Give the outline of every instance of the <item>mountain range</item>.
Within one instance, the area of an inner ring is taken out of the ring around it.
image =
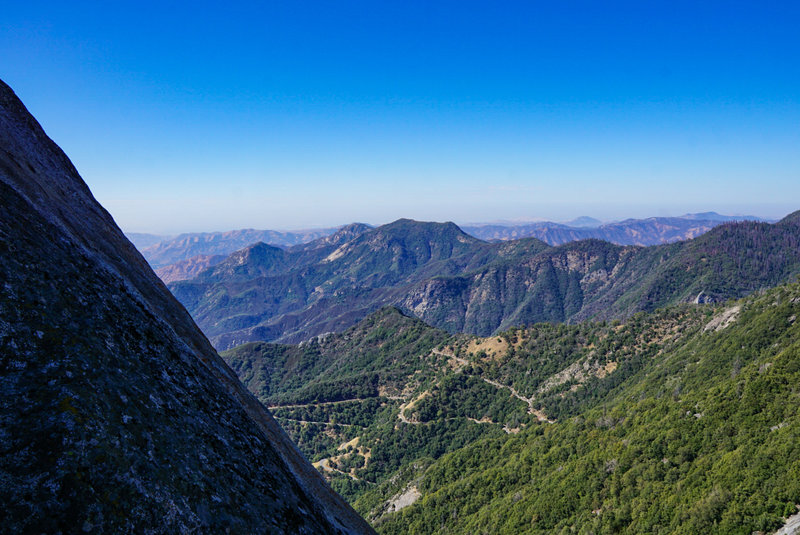
[[[649,247],[621,246],[597,240],[583,240],[554,247],[534,238],[487,243],[467,234],[452,223],[426,223],[403,219],[374,229],[359,224],[319,240],[284,250],[261,243],[237,251],[223,262],[198,274],[194,279],[170,283],[169,288],[184,305],[219,350],[254,340],[296,342],[330,331],[341,331],[382,306],[393,305],[439,328],[485,336],[510,327],[544,321],[573,322],[591,319],[625,318],[636,312],[687,301],[722,301],[790,280],[800,271],[800,227],[796,213],[776,223],[740,222],[722,224],[695,239]]]
[[[3,533],[373,533],[372,529],[326,484],[269,414],[244,387],[102,207],[96,201],[68,158],[49,138],[8,86],[0,82],[0,365],[0,498]]]
[[[323,229],[301,230],[292,232],[284,231],[245,229],[222,232],[211,232],[182,234],[174,238],[143,234],[128,234],[139,243],[141,252],[151,266],[156,269],[200,255],[208,256],[219,255],[227,255],[248,245],[260,242],[270,243],[281,248],[309,242],[332,234],[336,229]]]
[[[173,236],[158,235],[143,233],[126,232],[125,236],[136,248],[140,250],[173,238]]]
[[[596,219],[584,216],[565,223],[552,222],[480,224],[461,227],[466,233],[484,240],[493,241],[535,237],[551,245],[558,245],[572,241],[594,238],[622,245],[652,245],[693,238],[722,223],[734,221],[764,221],[754,216],[726,216],[711,212],[675,217],[655,217],[644,219],[628,219],[624,221],[604,224]],[[157,272],[162,268],[169,266],[167,282],[173,282],[181,273],[181,265],[196,256],[202,258],[224,256],[249,245],[260,242],[283,248],[306,243],[333,234],[339,228],[326,228],[288,232],[284,231],[246,229],[224,232],[194,233],[182,234],[176,237],[137,233],[126,234]],[[191,278],[192,273],[186,273],[183,278]],[[201,259],[194,259],[191,264],[197,264]]]
[[[763,221],[755,216],[726,216],[711,212],[689,214],[679,217],[654,217],[643,219],[627,219],[623,221],[604,224],[594,218],[582,217],[564,224],[549,222],[536,222],[527,224],[501,225],[494,224],[467,226],[462,227],[466,233],[484,240],[509,240],[527,237],[534,237],[552,245],[559,245],[573,241],[593,238],[621,245],[635,245],[648,246],[684,240],[696,237],[723,223],[735,221]]]

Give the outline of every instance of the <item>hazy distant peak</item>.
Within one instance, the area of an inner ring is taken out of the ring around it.
[[[340,227],[337,231],[337,233],[344,232],[359,232],[367,230],[373,228],[371,225],[363,223],[358,222],[354,222]]]
[[[568,226],[580,228],[593,228],[598,227],[602,225],[602,221],[588,216],[581,216],[569,221],[562,223]]]
[[[230,254],[224,261],[200,274],[200,278],[215,279],[222,277],[232,278],[261,276],[270,273],[284,265],[287,253],[282,249],[262,242],[258,242]]]
[[[157,235],[145,233],[126,232],[125,235],[134,245],[139,250],[152,246],[172,238],[172,236]]]
[[[680,217],[687,219],[706,220],[712,220],[727,219],[727,216],[722,216],[716,212],[710,211],[711,212],[692,213],[688,213]]]
[[[695,213],[685,214],[680,218],[693,220],[714,221],[726,222],[729,221],[766,221],[762,218],[751,215],[732,215],[734,216],[720,214],[711,210],[710,212]]]
[[[355,222],[343,226],[339,228],[334,232],[326,236],[321,237],[307,243],[296,245],[289,248],[290,251],[298,253],[303,251],[309,252],[326,248],[341,246],[357,238],[361,235],[373,229],[370,225],[362,223]]]
[[[419,221],[405,218],[401,218],[393,222],[374,228],[378,231],[391,232],[399,231],[406,232],[410,232],[460,234],[467,236],[471,239],[476,239],[468,235],[457,225],[452,222],[441,222]]]

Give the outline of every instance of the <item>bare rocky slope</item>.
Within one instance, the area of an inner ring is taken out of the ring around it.
[[[330,488],[290,441],[265,408],[248,393],[193,322],[94,198],[66,156],[48,137],[7,85],[0,82],[0,387],[0,504],[3,510],[2,533],[94,533],[372,533],[371,528]]]

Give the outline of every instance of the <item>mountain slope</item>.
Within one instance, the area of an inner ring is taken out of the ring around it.
[[[796,385],[800,379],[800,285],[795,282],[737,302],[714,305],[688,304],[635,315],[622,323],[541,324],[484,338],[446,334],[386,308],[345,332],[294,346],[258,343],[241,346],[222,354],[252,391],[267,404],[315,463],[382,533],[545,533],[578,531],[589,533],[747,533],[775,530],[800,507],[800,400]]]
[[[800,227],[788,218],[775,224],[746,222],[721,225],[694,240],[644,248],[618,246],[595,240],[575,242],[548,249],[530,257],[511,262],[492,264],[478,270],[453,277],[441,277],[425,281],[409,290],[398,304],[429,323],[455,331],[468,332],[486,336],[498,329],[541,321],[579,321],[589,319],[624,318],[636,312],[692,300],[719,301],[734,298],[790,280],[800,272]]]
[[[436,276],[456,274],[484,266],[500,258],[516,258],[548,247],[537,240],[526,240],[512,244],[488,244],[465,234],[452,223],[424,223],[407,220],[400,220],[391,224],[358,233],[354,238],[314,246],[310,245],[284,251],[279,264],[252,254],[253,247],[244,249],[217,266],[200,274],[194,279],[171,284],[170,289],[192,314],[217,347],[224,349],[253,340],[299,341],[328,331],[340,331],[352,325],[372,311],[398,301],[407,286]],[[240,272],[253,274],[248,277],[239,276]]]
[[[703,314],[694,306],[641,318],[622,327],[602,324],[584,324],[573,326],[542,324],[527,330],[515,330],[487,340],[451,334],[432,328],[392,307],[379,310],[341,334],[330,334],[295,346],[264,343],[245,344],[222,354],[247,387],[270,408],[302,449],[331,478],[336,488],[354,500],[388,481],[407,480],[399,471],[411,462],[427,466],[430,460],[480,439],[518,432],[542,419],[565,416],[577,407],[592,403],[628,375],[640,356],[653,354],[651,349],[638,352],[629,346],[632,339],[640,346],[682,339],[680,334],[666,337],[663,333],[679,324],[688,333],[702,321]],[[603,371],[613,372],[610,362],[620,366],[611,381],[594,384],[565,398],[563,386],[574,379],[587,384]],[[552,377],[581,365],[569,378],[556,383]],[[374,516],[373,506],[361,509]]]
[[[166,284],[177,281],[190,279],[195,277],[201,272],[220,263],[226,259],[226,256],[220,255],[199,255],[159,268],[155,270],[156,275]]]
[[[387,499],[399,488],[388,483],[362,497],[358,505],[381,517],[377,527],[380,533],[540,533],[569,532],[574,526],[587,533],[745,533],[774,531],[800,508],[800,402],[796,386],[800,376],[800,285],[794,284],[718,308],[702,322],[680,320],[663,331],[669,343],[627,344],[630,354],[587,382],[575,379],[593,368],[589,365],[569,366],[549,382],[564,394],[560,404],[565,410],[557,423],[530,427],[513,436],[483,440],[444,457],[413,475],[411,481],[419,498],[397,514],[386,508]],[[513,362],[526,363],[519,351],[494,357],[500,377],[525,377]]]
[[[173,298],[91,194],[66,156],[47,136],[10,89],[0,81],[0,277],[4,283],[0,291],[0,419],[4,446],[0,456],[0,500],[4,509],[4,528],[13,532],[176,532],[209,531],[297,533],[368,533],[372,530],[330,489],[295,448],[269,414],[241,385],[232,371],[219,358],[183,308]]]
[[[265,404],[274,409],[277,418],[305,453],[331,480],[335,488],[353,499],[368,489],[393,477],[402,464],[416,460],[421,456],[439,457],[482,437],[503,435],[502,426],[488,426],[465,419],[431,422],[427,425],[403,424],[402,416],[410,401],[436,383],[441,375],[449,372],[449,358],[436,351],[451,339],[451,335],[404,315],[397,309],[389,307],[374,313],[343,333],[323,336],[298,345],[259,343],[245,344],[222,354],[250,390]],[[490,392],[483,402],[487,404],[499,394]],[[500,394],[500,405],[505,407],[505,396]]]

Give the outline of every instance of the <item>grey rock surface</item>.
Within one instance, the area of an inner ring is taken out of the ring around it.
[[[372,529],[327,485],[315,469],[304,459],[264,407],[247,392],[183,309],[92,195],[66,156],[47,136],[9,87],[0,81],[0,507],[3,511],[2,533],[372,533]]]

